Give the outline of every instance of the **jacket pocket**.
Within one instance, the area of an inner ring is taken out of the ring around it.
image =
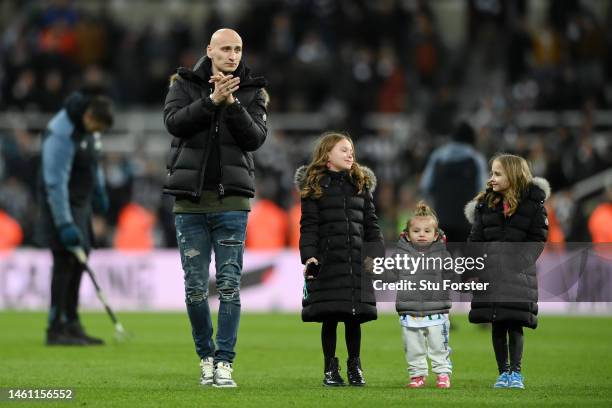
[[[174,151],[170,158],[169,158],[167,166],[168,174],[172,174],[174,171],[177,162],[184,145],[185,140],[181,139],[180,139],[177,147]]]

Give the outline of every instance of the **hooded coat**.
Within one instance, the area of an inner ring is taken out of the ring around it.
[[[322,322],[327,320],[342,321],[354,320],[361,323],[377,319],[377,312],[371,284],[362,267],[362,253],[365,243],[373,243],[382,246],[383,238],[378,225],[372,194],[376,184],[374,174],[366,167],[361,168],[369,175],[369,182],[363,192],[359,193],[349,173],[345,171],[341,172],[326,171],[325,175],[321,180],[323,195],[319,198],[301,198],[300,241],[300,252],[302,264],[312,257],[317,259],[320,265],[320,270],[316,279],[306,281],[303,302],[302,319],[306,322]],[[303,190],[306,180],[306,166],[302,166],[295,173],[295,183],[298,190]]]
[[[490,194],[498,195],[489,188],[481,201],[473,200],[465,206],[465,216],[472,225],[469,239],[472,256],[486,256],[484,269],[475,275],[480,282],[489,282],[489,288],[485,291],[474,292],[469,317],[471,323],[481,323],[508,320],[518,322],[526,327],[537,328],[538,298],[538,289],[535,263],[543,250],[548,233],[548,221],[544,202],[550,195],[550,185],[544,178],[535,177],[522,195],[515,213],[508,217],[504,215],[501,201],[492,209],[486,203]]]
[[[167,175],[164,186],[164,192],[179,197],[197,200],[204,189],[217,191],[220,197],[230,195],[254,197],[254,164],[252,152],[258,149],[264,142],[267,135],[266,113],[267,95],[264,89],[266,82],[262,77],[253,78],[249,70],[241,61],[233,74],[240,77],[239,89],[234,93],[236,103],[229,105],[215,105],[210,98],[215,86],[208,82],[212,72],[211,60],[204,55],[196,64],[192,70],[182,67],[172,76],[170,88],[166,97],[164,109],[164,122],[167,130],[173,136],[170,153],[167,160]]]

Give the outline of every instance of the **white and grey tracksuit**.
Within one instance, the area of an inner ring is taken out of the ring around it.
[[[396,309],[400,315],[400,321],[406,359],[410,377],[427,376],[428,372],[427,356],[431,361],[432,371],[437,374],[451,374],[452,366],[450,358],[449,335],[450,324],[448,314],[451,307],[450,293],[443,290],[404,290],[397,292]],[[444,258],[452,256],[447,252],[445,243],[440,240],[436,241],[421,254],[406,238],[402,237],[397,244],[398,254],[407,254],[412,257],[439,257]],[[402,280],[419,281],[423,279],[434,282],[440,282],[444,279],[453,279],[454,271],[421,268],[415,271],[397,270],[397,279]]]

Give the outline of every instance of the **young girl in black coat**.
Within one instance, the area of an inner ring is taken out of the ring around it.
[[[538,293],[535,263],[542,252],[548,231],[548,222],[544,202],[550,196],[550,186],[546,180],[532,176],[526,160],[518,156],[500,153],[491,160],[491,176],[484,191],[466,206],[466,216],[472,224],[469,242],[487,242],[470,246],[483,245],[482,252],[486,253],[485,269],[475,275],[478,280],[489,283],[489,290],[482,292],[474,292],[469,319],[473,323],[492,322],[492,341],[500,376],[494,384],[495,388],[524,388],[521,366],[523,347],[523,326],[535,329],[537,325]]]
[[[377,221],[372,195],[376,182],[373,172],[355,162],[353,143],[348,136],[337,133],[329,133],[322,136],[316,145],[311,163],[298,169],[295,176],[296,185],[301,194],[300,247],[301,260],[304,265],[305,287],[303,302],[302,319],[306,322],[322,322],[321,338],[324,357],[324,386],[341,386],[345,384],[339,372],[338,360],[335,356],[336,342],[336,330],[338,322],[344,322],[346,343],[348,352],[347,370],[349,385],[360,386],[366,385],[360,363],[361,323],[377,319],[376,305],[373,299],[362,299],[362,247],[367,243],[376,243],[382,247],[382,237]]]

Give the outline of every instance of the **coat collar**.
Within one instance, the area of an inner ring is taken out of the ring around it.
[[[441,252],[445,250],[445,243],[443,239],[439,238],[430,245],[425,251],[421,252],[410,242],[406,236],[402,234],[400,238],[397,243],[397,247],[408,252],[410,254],[414,256],[418,256],[422,253],[426,254],[430,254],[436,252]]]
[[[181,67],[177,68],[177,74],[171,77],[171,83],[178,78],[177,76],[189,81],[195,82],[205,87],[211,86],[208,81],[212,73],[212,64],[210,59],[204,54],[196,63],[192,69]],[[241,61],[233,74],[240,77],[240,87],[254,87],[263,88],[268,84],[264,77],[252,77],[250,69]]]

